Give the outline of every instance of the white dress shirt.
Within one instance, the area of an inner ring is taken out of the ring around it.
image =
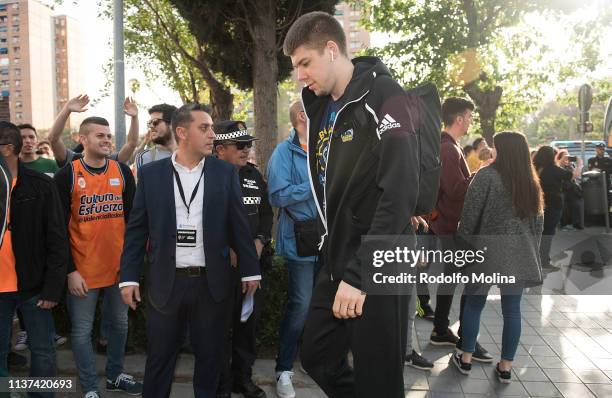
[[[196,231],[196,243],[195,247],[190,247],[176,246],[176,252],[175,259],[177,268],[194,267],[194,266],[205,267],[203,217],[204,179],[202,172],[205,161],[205,156],[194,168],[190,169],[176,162],[176,151],[171,158],[172,163],[180,178],[185,198],[185,202],[189,203],[194,189],[199,180],[201,180],[195,197],[189,208],[189,214],[180,194],[175,175],[173,174],[174,198],[176,213],[176,222],[177,228],[181,229],[186,225],[195,227]],[[256,276],[242,277],[241,281],[261,280],[261,275],[254,275]],[[125,286],[134,285],[138,286],[139,282],[129,282],[119,283],[120,288]]]
[[[178,229],[191,229],[190,226],[195,227],[196,233],[196,240],[195,247],[188,247],[176,246],[176,268],[195,267],[205,267],[203,224],[203,212],[204,184],[202,172],[204,167],[205,157],[193,168],[189,169],[176,162],[176,151],[171,158],[174,167],[178,174],[183,189],[185,200],[188,205],[198,181],[200,181],[196,195],[193,201],[189,207],[189,215],[180,193],[174,172],[174,197],[176,212],[176,225]]]

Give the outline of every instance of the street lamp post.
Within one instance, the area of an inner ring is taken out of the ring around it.
[[[116,147],[118,151],[125,144],[126,138],[125,118],[123,110],[123,104],[125,96],[124,56],[123,16],[123,0],[114,0],[113,8],[114,22],[114,93],[115,115],[115,127]]]

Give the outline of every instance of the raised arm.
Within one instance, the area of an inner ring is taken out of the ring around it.
[[[69,117],[72,112],[83,112],[87,110],[86,106],[89,102],[89,97],[86,95],[78,95],[78,96],[70,99],[64,106],[57,116],[48,135],[48,139],[50,143],[55,158],[58,164],[63,164],[66,159],[66,148],[61,138],[64,128]]]
[[[137,147],[138,143],[139,122],[138,121],[138,108],[133,98],[127,97],[124,102],[124,113],[131,118],[130,123],[130,128],[127,137],[126,142],[120,150],[118,154],[118,161],[124,163],[128,163]]]

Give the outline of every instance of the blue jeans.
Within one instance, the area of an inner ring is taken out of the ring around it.
[[[33,377],[56,377],[56,353],[53,339],[54,327],[51,310],[40,309],[36,304],[41,297],[37,295],[26,300],[22,300],[17,297],[0,299],[0,368],[7,371],[7,358],[10,348],[10,338],[13,318],[16,308],[21,309],[25,324],[25,329],[28,333],[29,347],[31,354],[31,365],[29,375]],[[43,397],[53,397],[54,393],[41,393],[35,394],[31,392],[29,396]]]
[[[123,303],[118,285],[89,290],[86,297],[76,297],[68,292],[67,303],[72,325],[71,337],[72,341],[72,347],[78,371],[80,382],[83,392],[98,391],[96,376],[95,356],[92,343],[92,332],[99,293],[104,292],[101,312],[103,318],[102,322],[108,324],[107,337],[108,341],[107,352],[106,375],[108,379],[113,380],[123,372],[124,355],[128,329],[128,306]]]
[[[281,321],[279,336],[279,350],[277,358],[276,372],[291,371],[298,352],[298,343],[304,327],[313,290],[317,267],[317,263],[313,262],[295,261],[287,260],[288,276],[288,299],[284,309],[283,317]]]
[[[501,301],[504,324],[503,325],[501,359],[512,361],[515,355],[521,335],[521,311],[520,306],[522,295],[523,287],[511,286],[500,286]],[[466,285],[465,302],[461,324],[462,328],[462,347],[463,351],[473,353],[479,331],[481,313],[486,303],[487,296],[490,286],[474,285]]]

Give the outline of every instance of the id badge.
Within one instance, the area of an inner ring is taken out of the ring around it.
[[[196,247],[196,242],[197,232],[195,226],[189,225],[180,225],[177,229],[177,246],[182,247]]]

